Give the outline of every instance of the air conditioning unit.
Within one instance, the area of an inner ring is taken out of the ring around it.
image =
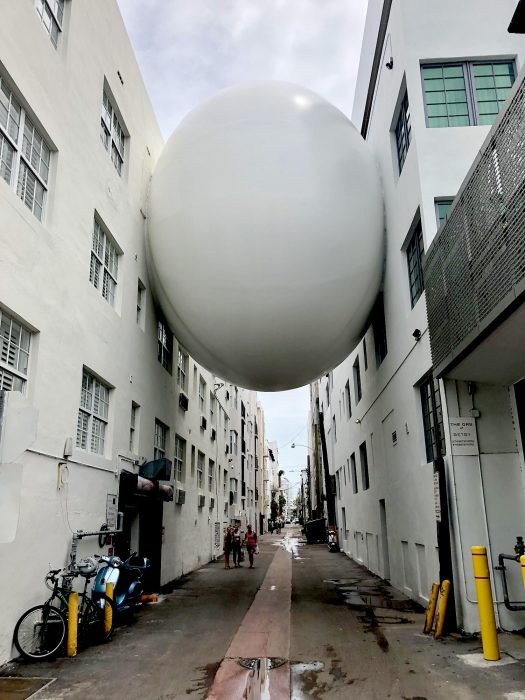
[[[182,409],[186,411],[188,410],[189,400],[187,396],[183,393],[180,393],[179,398],[179,405]]]
[[[200,428],[204,430],[206,429],[207,425],[207,419],[203,416],[201,416],[200,424]]]
[[[210,497],[210,501],[209,508],[212,509],[214,508],[215,504],[215,499],[214,497]]]
[[[216,438],[216,429],[214,428],[212,428],[211,433],[211,440],[215,440]]]
[[[198,507],[200,508],[204,507],[205,503],[205,495],[199,495],[198,498]]]
[[[175,503],[179,505],[181,505],[185,503],[186,491],[183,489],[176,489],[175,496]]]

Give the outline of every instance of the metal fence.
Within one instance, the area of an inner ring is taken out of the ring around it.
[[[433,364],[438,373],[444,370],[465,346],[484,330],[495,315],[501,313],[516,300],[518,284],[525,278],[525,79],[523,79],[506,109],[494,126],[474,166],[455,199],[447,220],[428,250],[424,263],[425,287]]]

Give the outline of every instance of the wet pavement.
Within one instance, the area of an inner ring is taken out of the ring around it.
[[[111,643],[85,650],[74,659],[61,658],[35,664],[12,663],[0,670],[0,700],[35,698],[39,700],[85,700],[109,696],[114,700],[175,700],[185,698],[217,700],[256,700],[357,699],[438,700],[485,698],[525,700],[525,640],[517,635],[500,635],[502,662],[482,663],[480,639],[453,635],[438,641],[422,633],[424,615],[420,607],[341,553],[330,553],[325,545],[307,545],[296,528],[262,537],[255,568],[224,569],[221,562],[211,563],[182,579],[156,604],[145,606],[133,623],[119,626]]]

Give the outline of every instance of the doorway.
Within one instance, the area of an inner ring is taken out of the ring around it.
[[[388,541],[387,520],[385,499],[379,499],[380,517],[380,524],[383,562],[383,578],[386,580],[390,580],[390,569],[389,558]]]

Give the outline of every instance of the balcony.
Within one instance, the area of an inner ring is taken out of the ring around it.
[[[499,115],[451,207],[448,218],[429,248],[424,263],[425,288],[433,365],[436,376],[509,384],[520,379],[523,373],[523,351],[525,347],[525,161],[525,82],[522,75],[516,82],[509,102]],[[502,357],[505,353],[505,362],[494,360]]]

